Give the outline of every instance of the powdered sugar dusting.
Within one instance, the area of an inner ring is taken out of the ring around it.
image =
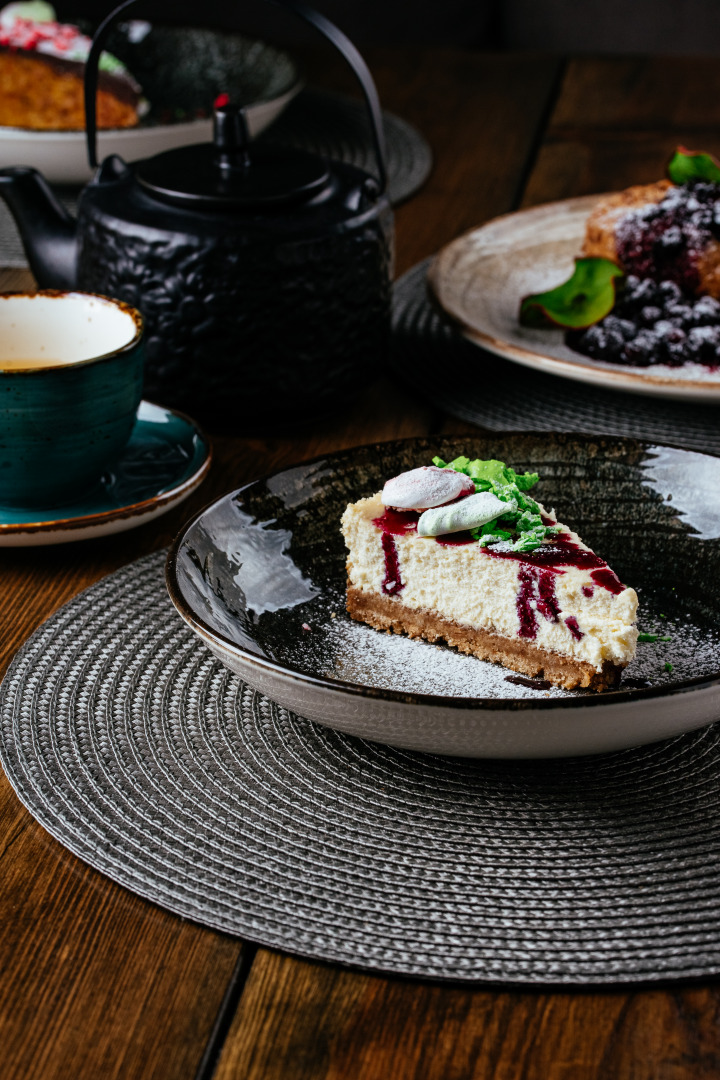
[[[454,697],[501,697],[516,698],[544,696],[567,696],[568,692],[554,688],[540,692],[532,688],[505,682],[509,669],[458,652],[442,644],[435,644],[390,633],[384,633],[350,620],[336,619],[332,625],[332,633],[336,640],[337,657],[323,674],[362,684],[405,692]]]
[[[313,675],[375,688],[443,697],[507,699],[596,695],[591,691],[567,691],[553,687],[545,690],[506,681],[510,669],[457,652],[448,646],[376,630],[351,620],[344,608],[344,597],[326,593],[311,604],[313,634],[299,633],[291,651],[279,658]],[[698,605],[677,601],[673,590],[657,591],[641,590],[640,631],[658,635],[657,642],[639,644],[635,658],[623,673],[620,689],[667,685],[683,679],[710,675],[720,667],[720,631]]]

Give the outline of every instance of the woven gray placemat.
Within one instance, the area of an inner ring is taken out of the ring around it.
[[[376,177],[377,167],[366,109],[362,102],[339,94],[308,88],[298,95],[272,126],[260,137],[261,141],[278,144],[290,144],[328,158],[353,164]],[[409,123],[392,113],[383,110],[383,122],[387,156],[388,192],[393,205],[403,201],[416,192],[426,180],[432,168],[432,151],[421,133]]]
[[[491,430],[526,430],[618,435],[666,442],[720,454],[720,409],[716,406],[677,402],[604,389],[536,371],[497,356],[469,342],[428,296],[426,278],[429,259],[409,270],[394,286],[392,368],[402,382],[403,390],[417,392],[451,414]]]
[[[323,156],[353,164],[376,176],[377,171],[367,119],[362,103],[340,95],[309,89],[301,93],[278,120],[261,138],[264,142],[291,144]],[[410,197],[426,180],[432,166],[432,153],[426,140],[412,125],[391,113],[383,112],[390,200],[394,205]],[[0,267],[27,268],[27,262],[17,228],[5,202],[0,199]],[[74,215],[79,190],[63,187],[55,189],[61,201]]]
[[[706,976],[720,972],[720,725],[648,748],[597,758],[537,762],[470,761],[415,754],[346,737],[293,715],[252,690],[223,668],[175,614],[165,593],[162,554],[153,554],[104,579],[53,615],[19,651],[0,690],[0,759],[20,799],[47,830],[86,862],[140,895],[199,923],[307,957],[417,977],[537,984],[587,984]]]

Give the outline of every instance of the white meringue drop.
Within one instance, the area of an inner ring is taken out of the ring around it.
[[[433,537],[480,527],[502,514],[517,510],[516,500],[504,501],[499,499],[489,491],[483,491],[469,496],[448,506],[438,507],[426,510],[421,516],[417,525],[418,536]]]
[[[429,508],[438,507],[455,499],[464,494],[469,494],[475,492],[475,485],[469,477],[452,469],[442,469],[435,466],[424,466],[403,473],[387,481],[383,489],[381,497],[384,505],[407,510],[425,510]]]

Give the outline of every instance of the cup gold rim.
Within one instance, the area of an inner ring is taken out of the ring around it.
[[[55,363],[40,367],[4,369],[0,360],[0,375],[7,377],[25,377],[42,374],[51,371],[63,371],[87,366],[119,357],[135,349],[142,339],[144,331],[144,318],[137,309],[121,300],[102,294],[77,289],[67,290],[44,289],[33,291],[24,290],[0,292],[0,302],[6,299],[23,297],[31,299],[37,297],[62,298],[72,296],[97,299],[111,304],[132,318],[135,328],[135,333],[132,339],[124,345],[107,353],[68,363]]]

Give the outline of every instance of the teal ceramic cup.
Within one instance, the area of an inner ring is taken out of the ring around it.
[[[56,507],[74,499],[91,488],[122,451],[131,434],[142,395],[143,351],[141,314],[121,301],[86,293],[45,291],[34,294],[0,294],[0,505],[23,507]]]

